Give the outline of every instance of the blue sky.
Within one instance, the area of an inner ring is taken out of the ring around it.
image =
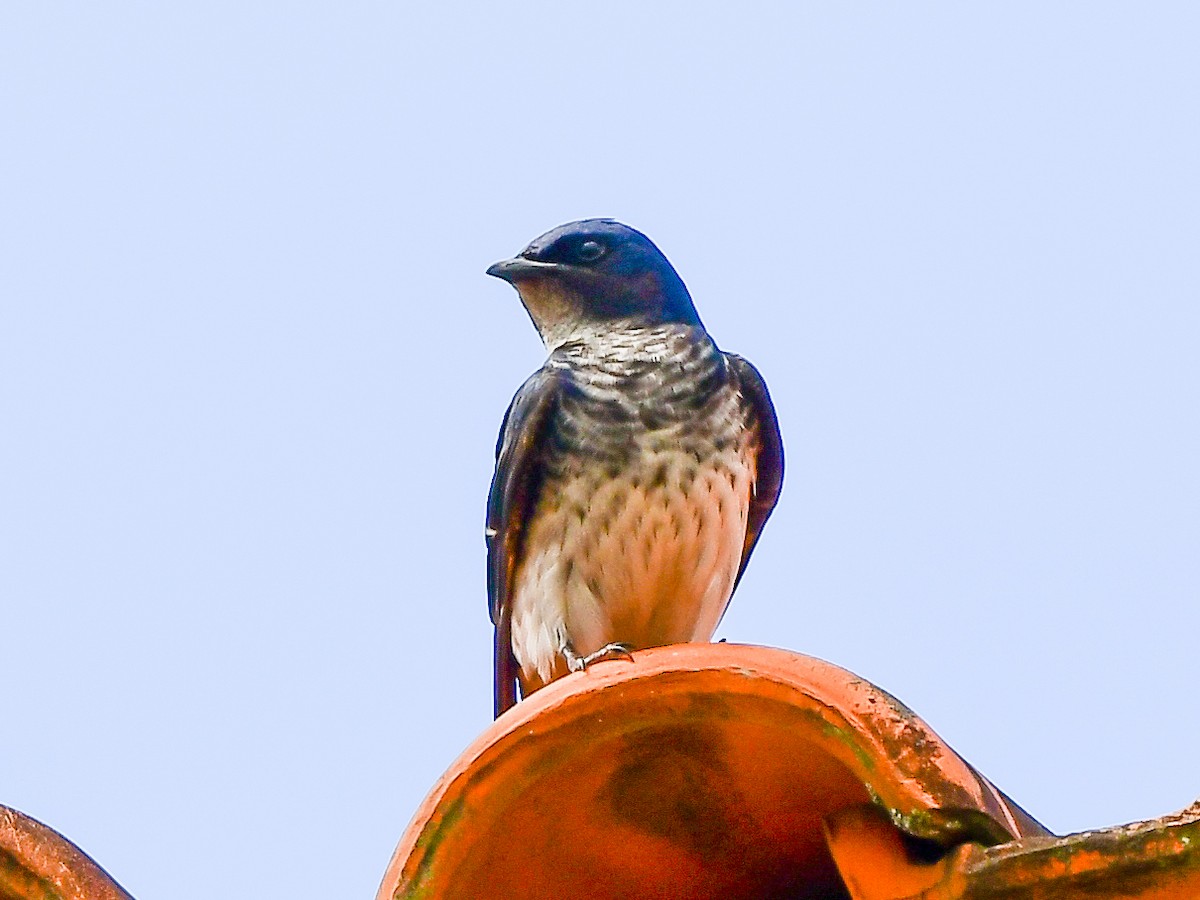
[[[0,799],[67,833],[139,898],[371,896],[407,819],[440,773],[490,720],[490,630],[484,593],[482,519],[496,432],[508,398],[544,353],[512,290],[482,271],[552,225],[587,216],[614,216],[648,233],[676,264],[717,342],[754,360],[772,386],[789,456],[784,496],[718,635],[808,652],[848,667],[900,697],[977,767],[1054,830],[1068,831],[1166,813],[1197,797],[1194,667],[1200,611],[1200,123],[1200,8],[1188,3],[822,4],[248,4],[211,2],[5,5],[0,15],[0,628],[9,678],[0,748]]]

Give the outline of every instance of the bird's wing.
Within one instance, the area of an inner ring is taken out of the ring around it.
[[[517,664],[511,644],[511,594],[513,577],[528,519],[534,505],[541,478],[540,453],[544,429],[561,391],[560,377],[550,368],[543,368],[531,376],[516,394],[505,415],[496,451],[497,463],[489,494],[485,535],[488,548],[488,573],[487,580],[490,616],[495,626],[494,664],[495,715],[498,716],[516,703]]]
[[[759,424],[759,444],[756,467],[756,476],[750,502],[746,535],[738,574],[734,586],[734,591],[744,572],[752,552],[766,522],[777,502],[782,486],[784,467],[784,452],[777,417],[764,380],[752,364],[738,355],[726,353],[726,357],[738,381],[743,396],[749,401]]]

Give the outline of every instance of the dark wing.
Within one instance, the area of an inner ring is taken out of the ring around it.
[[[743,396],[749,401],[759,424],[760,440],[756,469],[757,474],[750,502],[747,530],[740,566],[734,590],[744,573],[752,552],[766,522],[777,502],[782,486],[784,467],[784,453],[777,417],[764,380],[752,364],[743,358],[726,352],[725,356],[737,379]]]
[[[485,535],[488,548],[488,573],[487,580],[490,616],[495,626],[494,662],[495,715],[498,716],[516,703],[517,664],[511,644],[511,599],[512,581],[528,516],[532,510],[541,476],[539,462],[543,431],[560,393],[560,380],[552,370],[543,368],[530,377],[516,394],[505,415],[496,451],[497,463],[489,494]]]

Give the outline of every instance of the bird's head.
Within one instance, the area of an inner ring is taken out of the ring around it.
[[[516,257],[493,264],[486,273],[513,283],[546,345],[552,348],[566,342],[582,327],[612,325],[654,325],[672,322],[699,326],[700,322],[685,285],[661,251],[644,234],[611,219],[589,219],[561,225],[534,240]]]

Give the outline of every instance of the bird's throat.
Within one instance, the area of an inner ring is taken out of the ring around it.
[[[559,283],[549,279],[530,278],[516,284],[521,301],[548,349],[552,350],[566,342],[581,324],[581,300]]]

